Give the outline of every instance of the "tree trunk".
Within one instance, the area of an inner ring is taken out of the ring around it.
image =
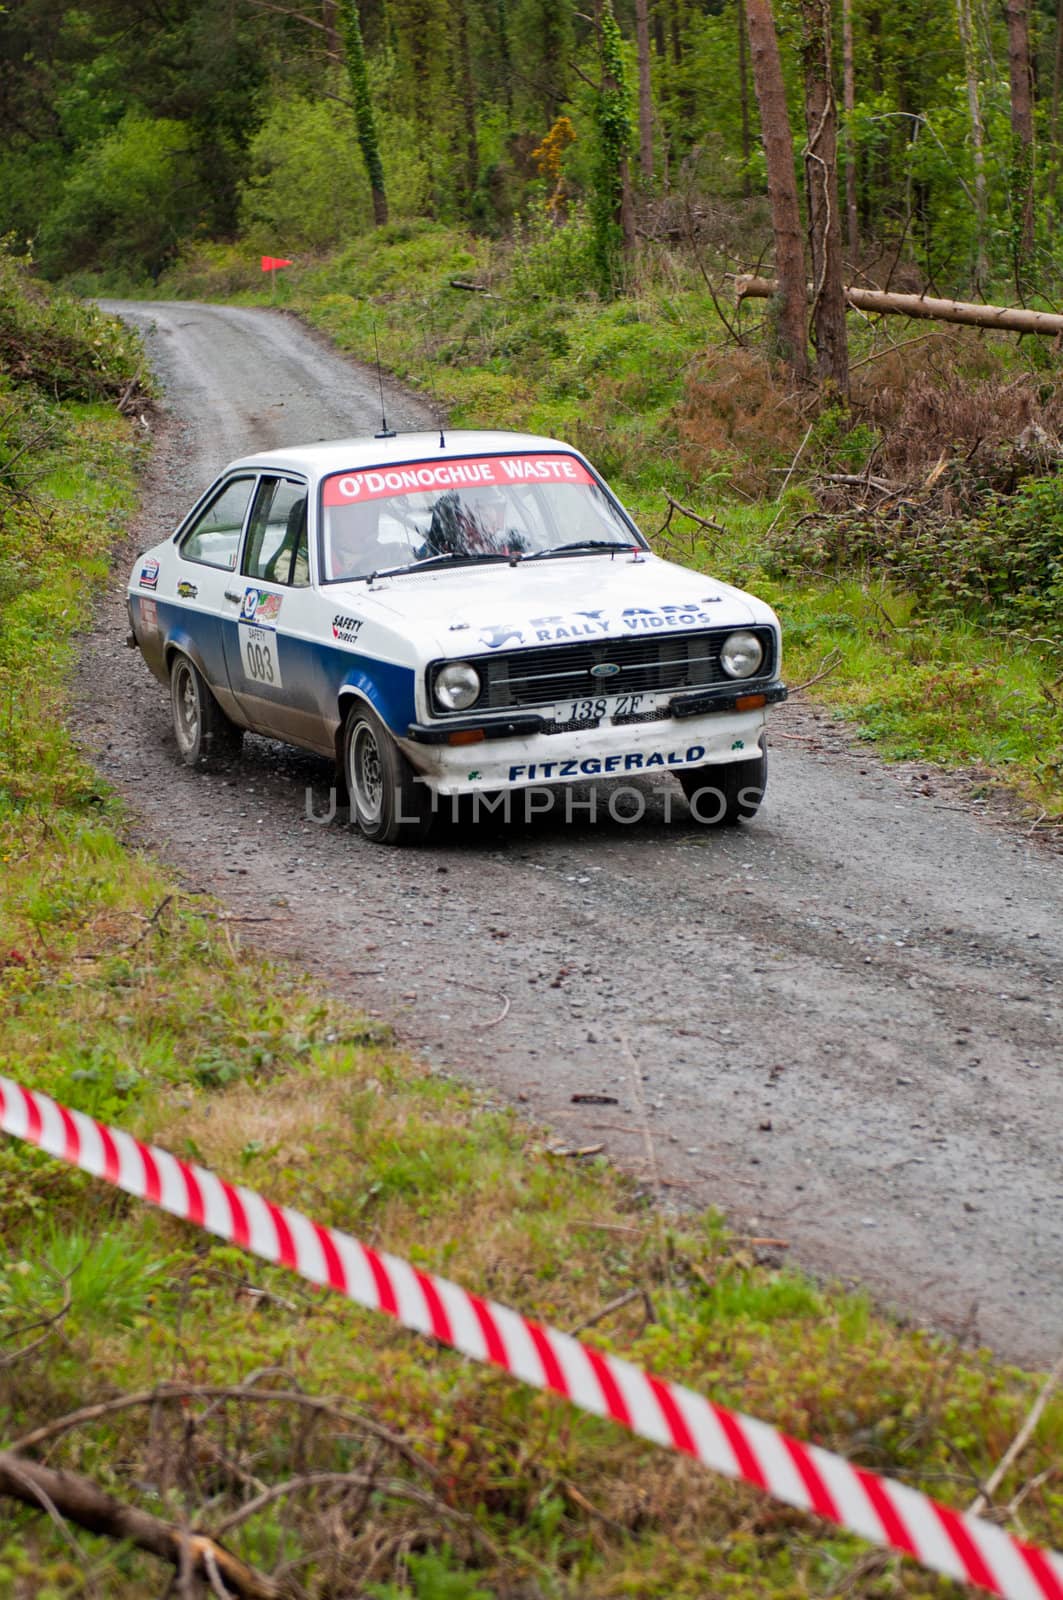
[[[1053,142],[1058,154],[1059,136],[1059,120],[1061,89],[1063,78],[1063,0],[1057,0],[1054,57],[1051,102],[1051,125]]]
[[[988,281],[987,238],[987,208],[983,119],[981,111],[977,52],[975,43],[970,0],[956,0],[959,29],[964,59],[968,103],[971,124],[974,171],[974,187],[977,237],[976,246],[975,283],[980,292]]]
[[[758,103],[766,162],[778,283],[776,347],[799,381],[808,376],[804,251],[794,167],[793,144],[771,0],[745,0],[755,91]]]
[[[476,190],[479,176],[479,158],[476,117],[476,96],[470,54],[467,5],[466,0],[452,0],[452,10],[456,25],[454,38],[457,55],[457,80],[460,85],[460,105],[459,110],[463,139],[462,159],[464,181],[460,185],[463,195],[463,208],[468,216],[468,209]]]
[[[747,25],[744,0],[737,0],[737,23],[742,155],[743,165],[743,196],[748,199],[751,195],[752,189],[749,169],[751,153],[748,70],[746,45]]]
[[[842,291],[847,304],[858,310],[876,314],[896,314],[918,319],[940,320],[951,323],[1057,337],[1063,336],[1063,314],[942,299],[918,295],[895,293],[849,286]],[[778,283],[772,280],[747,275],[737,277],[735,284],[736,298],[770,298],[778,292]],[[813,286],[805,284],[805,296],[811,298]]]
[[[649,18],[649,0],[635,0],[638,83],[639,156],[640,175],[643,186],[648,188],[652,185],[654,173],[652,84],[651,79],[651,56]]]
[[[341,52],[341,42],[337,22],[337,7],[336,0],[322,0],[322,24],[326,33],[327,47],[330,55],[335,59],[339,59]]]
[[[841,222],[838,201],[837,168],[837,111],[832,81],[831,0],[801,0],[807,141],[804,154],[807,205],[813,279],[812,325],[819,378],[833,384],[842,399],[848,398],[848,351],[841,255]]]
[[[855,263],[859,254],[859,231],[857,205],[856,170],[853,136],[853,119],[855,108],[855,83],[853,37],[852,0],[843,0],[842,13],[843,35],[843,102],[846,119],[846,149],[845,174],[847,229],[847,243],[850,260]]]
[[[1017,283],[1033,243],[1033,159],[1034,133],[1027,0],[1006,0],[1012,139],[1012,222],[1015,238],[1015,271]]]
[[[383,167],[370,95],[357,0],[344,0],[342,14],[347,70],[353,98],[358,139],[369,180],[375,226],[384,226],[388,220],[388,208]]]
[[[499,66],[501,71],[502,90],[507,116],[511,116],[513,107],[512,65],[509,34],[509,25],[506,0],[496,0],[496,34]]]

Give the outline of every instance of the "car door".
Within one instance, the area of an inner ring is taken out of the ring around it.
[[[225,625],[238,613],[240,597],[235,580],[242,535],[258,475],[244,472],[221,480],[177,536],[178,560],[174,565],[172,580],[160,573],[158,604],[164,615],[167,644],[176,645],[196,663],[222,708],[232,716],[235,706],[224,642]]]
[[[259,731],[282,739],[322,749],[315,689],[307,519],[308,491],[306,482],[292,475],[262,474],[250,513],[240,566],[238,611],[225,630],[225,651],[229,677],[244,718]]]

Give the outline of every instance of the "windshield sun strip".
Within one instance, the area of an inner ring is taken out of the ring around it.
[[[571,449],[554,449],[535,451],[525,448],[516,450],[495,449],[476,452],[477,456],[486,459],[498,459],[511,456],[535,454],[570,458],[580,463],[590,474],[595,486],[618,517],[632,532],[633,544],[620,543],[615,547],[620,550],[636,549],[645,553],[652,553],[651,546],[634,522],[630,514],[590,462]],[[320,573],[324,574],[325,510],[323,496],[325,483],[330,477],[341,476],[346,472],[382,470],[414,464],[409,462],[379,461],[353,468],[339,468],[323,474],[317,485],[318,524],[316,541]],[[349,578],[319,578],[321,586],[344,582],[364,581],[368,578],[390,576],[411,571],[417,567],[403,567]],[[445,458],[454,461],[473,459],[470,454]],[[590,553],[585,550],[565,552],[569,554]],[[515,560],[511,555],[506,560]]]

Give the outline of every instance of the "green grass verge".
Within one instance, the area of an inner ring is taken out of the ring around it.
[[[859,472],[878,436],[868,422],[852,428],[830,409],[810,423],[785,388],[744,351],[729,350],[714,300],[694,264],[655,246],[643,263],[641,291],[605,307],[589,294],[574,294],[565,267],[574,246],[566,230],[516,249],[429,224],[404,224],[361,238],[329,261],[294,268],[275,285],[276,302],[296,311],[364,362],[380,357],[387,369],[436,397],[453,426],[521,428],[559,435],[582,447],[610,479],[661,553],[707,569],[771,598],[784,620],[788,679],[797,684],[834,665],[810,693],[843,715],[886,756],[976,769],[979,781],[1006,786],[1051,820],[1063,813],[1061,650],[1031,643],[1002,616],[947,606],[888,587],[874,571],[857,578],[826,566],[782,578],[771,534],[809,511],[808,496],[792,489],[781,505],[772,498],[801,448],[796,480],[817,467]],[[265,302],[257,267],[240,267],[238,252],[211,246],[184,264],[165,288],[177,292]],[[981,338],[962,351],[970,386],[1043,368],[1045,352]],[[668,510],[668,493],[722,529],[706,542],[696,524]],[[867,337],[853,324],[854,360],[862,358]],[[453,280],[478,283],[488,294],[452,288]],[[911,374],[901,365],[889,380],[901,389]],[[925,332],[908,360],[923,359]]]
[[[76,637],[135,489],[136,448],[113,413],[82,406],[62,413],[63,445],[42,458],[36,516],[0,529],[0,571],[32,549],[36,586],[11,591],[0,616],[0,1071],[387,1248],[562,1327],[574,1327],[631,1289],[646,1292],[595,1326],[596,1340],[729,1403],[964,1506],[1014,1435],[1039,1387],[1035,1378],[874,1314],[866,1301],[762,1263],[711,1214],[670,1220],[603,1164],[558,1157],[534,1131],[404,1057],[380,1028],[246,947],[212,901],[185,893],[154,862],[123,844],[121,808],[76,753],[63,722]],[[340,1595],[670,1597],[945,1596],[952,1586],[894,1562],[865,1572],[859,1543],[456,1357],[9,1141],[0,1142],[0,1445],[79,1407],[168,1383],[246,1385],[334,1398],[335,1410],[320,1416],[295,1403],[206,1402],[114,1410],[51,1441],[47,1456],[160,1516],[216,1530],[268,1486],[311,1472],[362,1474],[345,1498],[303,1489],[267,1504],[225,1535],[250,1563],[295,1575],[310,1596]],[[0,1501],[0,1594],[22,1600],[154,1596],[166,1585],[153,1559]],[[1022,1527],[1031,1539],[1060,1542],[1063,1403],[1055,1399],[998,1493],[1001,1506],[1022,1492]]]

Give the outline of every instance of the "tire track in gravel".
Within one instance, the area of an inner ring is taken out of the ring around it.
[[[255,940],[313,970],[351,1001],[387,1018],[425,1059],[549,1124],[563,1147],[597,1143],[650,1188],[646,1130],[671,1202],[725,1207],[734,1225],[790,1239],[789,1258],[817,1273],[859,1283],[906,1315],[954,1331],[969,1328],[1008,1358],[1046,1365],[1063,1340],[1063,1101],[1059,1072],[1063,973],[1063,862],[1014,829],[990,826],[933,774],[882,766],[816,713],[789,706],[776,716],[768,800],[752,826],[716,836],[691,826],[677,787],[640,782],[646,816],[632,827],[579,811],[569,826],[547,816],[528,825],[443,826],[430,849],[402,852],[369,846],[338,817],[325,825],[331,771],[316,758],[250,737],[240,767],[224,777],[188,772],[177,761],[165,695],[125,640],[123,563],[83,652],[79,714],[87,748],[140,818],[140,838],[177,865],[190,887],[218,892],[236,913],[268,916]],[[143,327],[166,390],[166,412],[131,553],[163,536],[227,460],[256,447],[373,431],[380,425],[377,380],[286,317],[268,312],[181,304],[119,308]],[[387,386],[388,421],[400,428],[433,423],[424,403]],[[576,1092],[610,1094],[615,1106],[573,1105]]]

